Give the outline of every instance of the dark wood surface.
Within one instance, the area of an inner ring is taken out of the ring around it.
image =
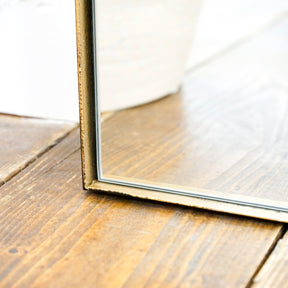
[[[79,134],[78,129],[67,135],[67,131],[60,122],[58,128],[64,139],[49,149],[50,136],[41,148],[47,149],[24,169],[4,184],[0,189],[0,287],[248,287],[254,283],[256,278],[268,279],[277,270],[283,278],[287,273],[284,253],[283,261],[273,270],[265,268],[279,254],[274,247],[280,245],[279,239],[283,236],[285,229],[283,225],[266,221],[217,213],[148,201],[143,201],[95,192],[87,192],[82,189],[80,157]],[[9,148],[17,151],[21,143],[16,136],[9,138]],[[16,131],[19,123],[7,116],[7,120]],[[35,120],[22,119],[23,125],[28,127]],[[32,138],[39,132],[35,131],[29,134],[29,143],[35,142]],[[3,156],[6,152],[2,148],[0,158],[1,168]],[[29,147],[21,147],[22,151],[29,151]],[[14,154],[15,162],[19,159]],[[54,133],[52,128],[50,137]],[[10,157],[10,163],[14,162]]]

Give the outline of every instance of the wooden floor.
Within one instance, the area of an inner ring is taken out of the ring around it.
[[[0,287],[222,287],[283,287],[287,286],[288,258],[288,236],[285,225],[260,220],[217,213],[148,201],[144,201],[104,194],[87,192],[82,189],[81,176],[79,135],[79,128],[71,124],[3,115],[0,118],[0,172],[1,176],[0,205]]]
[[[287,287],[288,279],[288,237],[287,226],[279,223],[148,201],[132,199],[98,192],[87,192],[82,189],[79,128],[73,124],[61,122],[0,115],[0,287],[28,287],[89,287],[93,288],[142,287],[205,287],[209,288],[266,287],[280,288]],[[286,50],[287,37],[277,38],[288,26],[287,19],[273,24],[277,32],[275,38],[271,43],[271,51]],[[254,55],[257,59],[256,48],[264,42],[266,33],[262,33],[263,38],[251,44],[254,48]],[[208,185],[210,179],[197,177],[193,181],[199,180],[201,185]],[[278,87],[274,85],[266,89],[268,100],[271,94]],[[109,168],[115,172],[120,167],[109,161]],[[200,156],[212,150],[205,144]],[[221,185],[221,189],[229,189],[229,185],[214,182],[210,184]],[[112,117],[107,117],[104,125],[113,124]],[[241,77],[250,85],[254,78]],[[236,54],[238,60],[245,54],[245,46],[242,54]],[[251,92],[262,90],[252,85]],[[287,57],[283,64],[287,71]],[[283,151],[282,142],[277,152]],[[220,154],[222,147],[215,144]],[[197,82],[198,88],[206,83]],[[205,175],[212,179],[214,175]]]

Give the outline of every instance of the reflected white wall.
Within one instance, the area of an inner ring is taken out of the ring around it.
[[[78,121],[78,99],[77,76],[74,0],[0,0],[0,112],[59,119]],[[190,68],[224,49],[237,41],[244,39],[270,22],[275,20],[288,10],[288,0],[205,0],[193,48],[193,53],[187,66]]]

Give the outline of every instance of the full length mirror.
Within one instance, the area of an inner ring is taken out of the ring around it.
[[[188,195],[228,202],[288,212],[288,2],[284,0],[235,0],[231,1],[221,0],[94,0],[94,35],[97,75],[96,107],[99,114],[97,134],[98,169],[100,181]]]

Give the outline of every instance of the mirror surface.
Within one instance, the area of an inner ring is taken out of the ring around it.
[[[143,187],[171,192],[215,197],[221,201],[237,201],[246,205],[261,205],[275,210],[288,211],[288,15],[288,2],[284,0],[269,1],[245,0],[226,1],[222,0],[148,0],[144,1],[120,0],[95,0],[95,31],[97,63],[97,107],[101,120],[97,133],[102,137],[98,144],[99,177],[100,181]]]

